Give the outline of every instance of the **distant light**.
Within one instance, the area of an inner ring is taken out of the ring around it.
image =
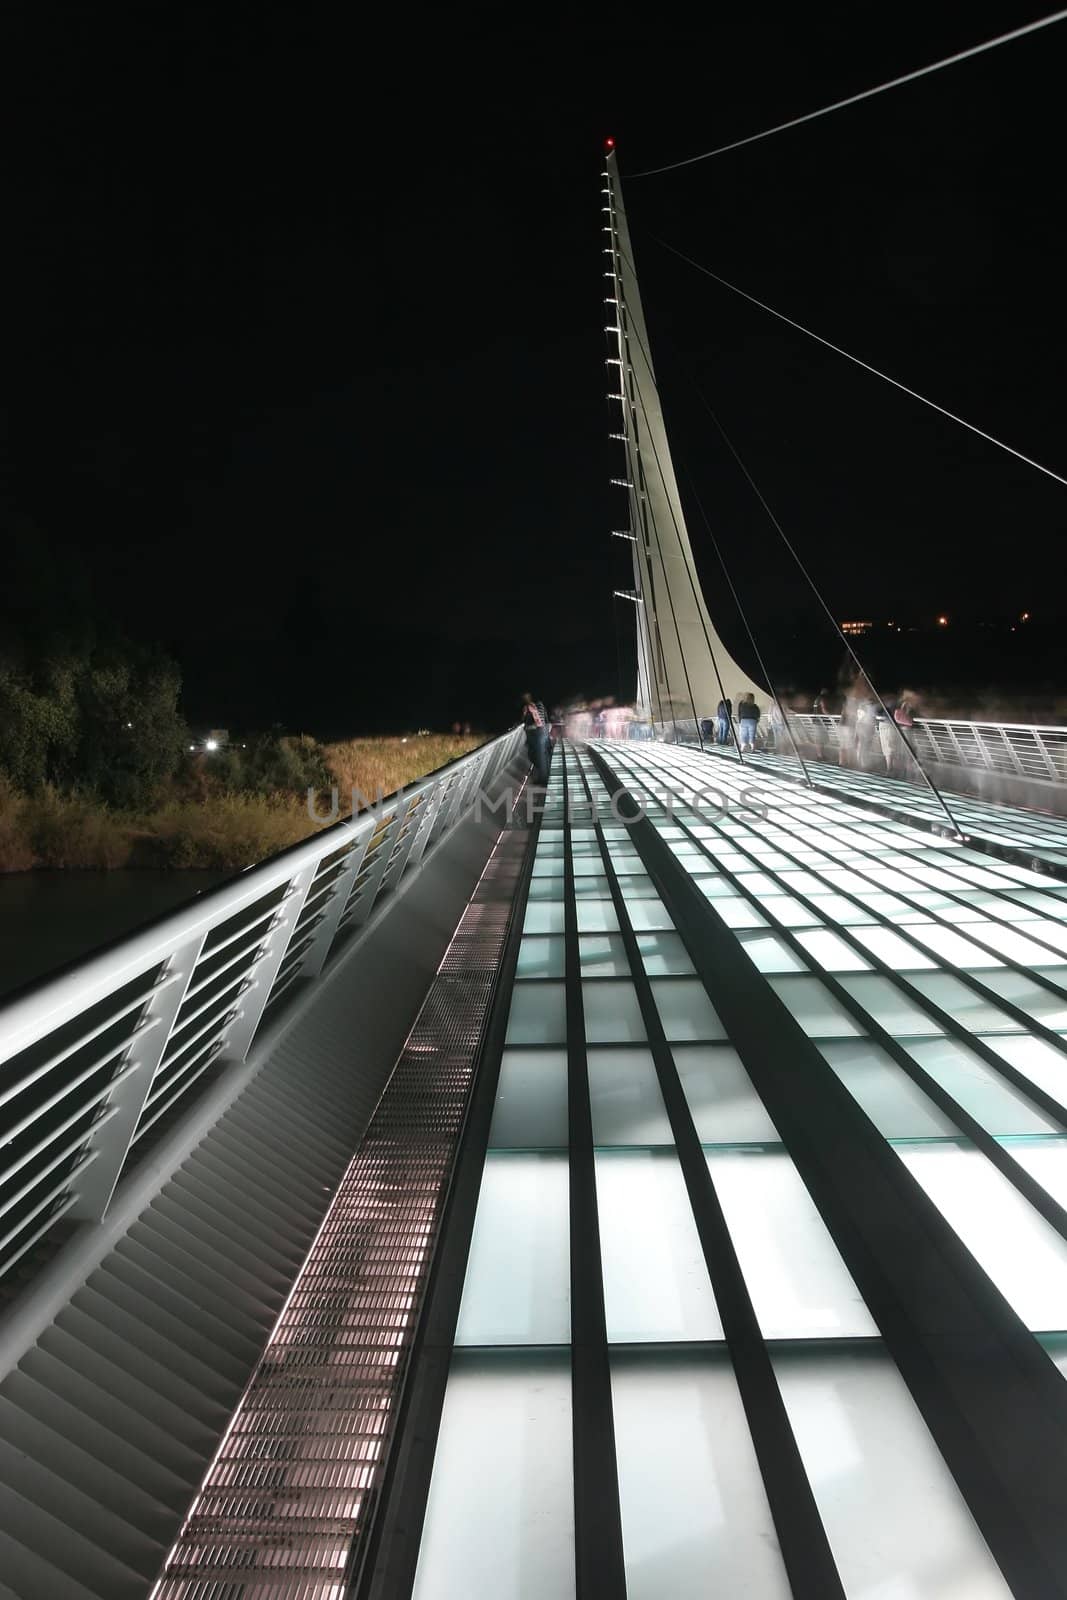
[[[211,739],[207,739],[205,742],[205,749],[209,751],[214,751],[218,749],[218,741]]]
[[[1026,622],[1030,619],[1030,614],[1027,610],[1020,615],[1019,621]]]
[[[605,148],[608,150],[612,150],[615,145],[615,140],[611,137],[605,138]]]
[[[949,620],[946,615],[940,615],[937,619],[938,624],[942,626],[947,626]]]
[[[195,748],[195,744],[190,744],[188,748],[190,752],[194,752],[196,747]]]
[[[408,742],[407,737],[402,737],[400,743],[404,743]]]
[[[132,729],[133,725],[129,720],[125,725],[127,729]]]

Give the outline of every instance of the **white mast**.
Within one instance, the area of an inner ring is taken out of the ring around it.
[[[625,444],[625,477],[611,479],[627,492],[634,557],[639,709],[657,724],[712,716],[723,693],[734,702],[749,691],[765,697],[767,692],[731,658],[713,626],[702,594],[680,501],[657,390],[612,140],[607,141],[602,181],[602,206],[607,317],[609,393],[620,409],[620,426],[611,435]]]

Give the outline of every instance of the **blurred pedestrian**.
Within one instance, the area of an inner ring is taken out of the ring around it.
[[[756,734],[760,711],[751,693],[747,692],[738,702],[737,714],[740,736],[740,747],[742,751],[754,751]]]
[[[717,739],[718,744],[722,746],[730,742],[731,736],[732,710],[732,702],[728,697],[724,697],[718,704],[716,713]]]
[[[548,720],[543,703],[535,699],[528,690],[522,696],[522,714],[528,753],[537,786],[547,787],[550,755]]]
[[[897,752],[898,738],[893,725],[891,702],[885,701],[875,707],[875,725],[887,776],[892,773]]]

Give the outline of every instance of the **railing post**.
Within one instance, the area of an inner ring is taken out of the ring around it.
[[[373,827],[368,827],[364,838],[354,844],[341,870],[331,884],[332,894],[325,906],[311,943],[305,953],[301,966],[301,975],[308,978],[317,977],[326,962],[353,885],[362,867],[373,831]]]
[[[237,997],[235,1015],[220,1039],[219,1056],[230,1060],[241,1061],[247,1053],[264,1010],[270,998],[278,971],[283,961],[315,874],[316,863],[299,870],[290,881],[284,898],[279,905],[276,916],[265,936],[267,948],[252,970],[249,986]]]
[[[376,859],[361,893],[362,900],[353,917],[351,926],[356,929],[364,924],[374,907],[392,851],[394,838],[403,812],[399,808],[383,827],[379,835],[376,828],[368,840],[365,856],[376,836],[379,840]]]
[[[1035,728],[1031,730],[1031,735],[1044,765],[1049,779],[1055,781],[1058,776],[1054,762],[1052,761],[1046,748],[1039,729]]]
[[[144,1011],[122,1063],[122,1077],[104,1106],[113,1114],[90,1132],[89,1147],[95,1158],[76,1182],[74,1202],[67,1215],[74,1221],[97,1222],[105,1215],[179,1010],[205,940],[203,934],[180,947],[165,963],[157,989],[146,999]]]
[[[399,885],[405,872],[412,849],[421,830],[422,818],[421,814],[426,801],[419,802],[417,797],[407,802],[403,816],[399,818],[399,832],[403,833],[404,825],[408,825],[407,837],[399,843],[399,851],[394,862],[387,863],[386,870],[390,877],[391,887],[395,890]]]

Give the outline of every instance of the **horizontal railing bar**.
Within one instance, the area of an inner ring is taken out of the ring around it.
[[[200,960],[210,959],[238,940],[244,938],[263,923],[270,923],[277,920],[279,908],[284,902],[284,897],[253,919],[219,941],[203,949]],[[228,921],[229,917],[222,917],[220,923]]]
[[[0,1092],[0,1107],[33,1083],[69,1058],[132,1012],[141,1008],[148,1000],[175,981],[175,978],[166,978],[146,991],[83,1035],[76,1041],[50,1057],[19,1082]],[[130,1039],[142,1030],[136,1028],[131,1030]],[[149,1021],[144,1024],[145,1029],[154,1024]],[[14,1057],[10,1056],[4,1059],[9,1062]]]
[[[221,1049],[217,1046],[211,1046],[206,1053],[206,1057],[197,1057],[199,1064],[197,1071],[184,1081],[181,1087],[171,1096],[164,1097],[161,1104],[153,1110],[152,1114],[143,1119],[130,1143],[130,1148],[179,1100],[218,1057]]]
[[[111,1060],[120,1059],[130,1047],[127,1042],[86,1069],[73,1080],[63,1086],[14,1126],[3,1130],[4,1144],[10,1143],[48,1111],[59,1103]],[[112,1090],[138,1068],[134,1062],[109,1080],[108,1089]]]
[[[176,1022],[172,1028],[168,1047],[184,1030],[218,1003],[223,1003],[227,996],[232,996],[232,991],[239,988],[242,984],[251,984],[251,976],[259,962],[259,957],[228,982],[214,995]]]
[[[0,1238],[0,1251],[22,1232],[23,1228],[48,1205],[66,1191],[71,1189],[73,1179],[85,1170],[96,1158],[98,1151],[87,1152],[85,1159],[68,1175],[49,1192],[33,1209],[28,1216],[21,1219],[18,1224],[5,1235]],[[54,1220],[54,1213],[50,1213],[50,1220]]]
[[[44,1136],[38,1143],[25,1152],[3,1172],[2,1177],[6,1181],[15,1176],[26,1164],[43,1151],[56,1139],[60,1137],[91,1110],[109,1097],[112,1088],[110,1084],[86,1101],[57,1127]],[[74,1140],[75,1144],[83,1138],[88,1138],[117,1114],[112,1108],[93,1120],[87,1129]]]
[[[44,1218],[39,1228],[11,1255],[0,1262],[0,1276],[7,1273],[41,1238],[75,1204],[77,1198],[76,1194],[70,1194],[62,1206],[55,1209]]]
[[[0,1098],[0,1105],[6,1104],[44,1077],[59,1064],[76,1052],[75,1048],[61,1053],[33,1071],[16,1084],[9,1087]],[[112,1050],[101,1057],[88,1069],[90,1073],[111,1059],[126,1052],[134,1041],[159,1025],[156,1019],[150,1018],[131,1029],[127,1037]],[[14,1135],[5,1127],[0,1130],[0,1146]],[[88,1043],[107,1029],[93,1030],[81,1043]]]
[[[257,947],[257,941],[254,939],[210,973],[201,978],[198,982],[190,984],[183,998],[183,1004],[188,1002],[246,958],[251,951],[255,953],[253,959],[248,965],[247,970],[251,971],[265,948],[261,941]],[[203,956],[197,967],[203,964]]]
[[[0,1204],[0,1218],[37,1186],[44,1178],[82,1145],[88,1141],[94,1129],[89,1128],[51,1158],[44,1166],[39,1168],[28,1179],[19,1190]],[[76,1174],[89,1164],[85,1159],[75,1165],[67,1176],[66,1182],[70,1183]]]
[[[146,1102],[140,1122],[130,1142],[132,1147],[143,1135],[188,1089],[219,1054],[221,1050],[222,1032],[206,1045],[176,1074],[161,1089],[154,1100]]]
[[[196,1032],[182,1042],[179,1047],[163,1057],[157,1069],[156,1076],[207,1033],[213,1027],[218,1027],[223,1030],[237,1016],[239,1007],[231,1001],[224,1010],[208,1018]],[[168,1043],[168,1051],[173,1041],[173,1037]]]

